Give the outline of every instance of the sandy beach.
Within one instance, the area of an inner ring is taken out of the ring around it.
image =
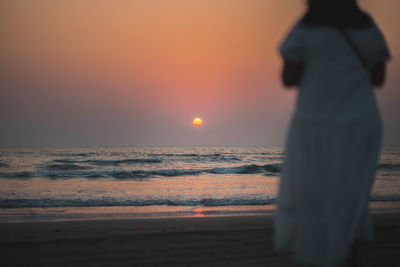
[[[272,249],[273,225],[274,215],[264,214],[260,215],[239,215],[178,217],[106,220],[93,220],[4,223],[0,224],[0,254],[2,266],[297,266],[292,263],[289,254],[275,254]],[[398,266],[398,254],[400,250],[400,213],[398,204],[382,203],[376,203],[372,209],[374,222],[375,240],[372,246],[371,257],[372,266]]]

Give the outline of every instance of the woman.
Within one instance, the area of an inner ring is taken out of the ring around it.
[[[354,266],[367,266],[367,244],[372,238],[372,228],[368,211],[368,200],[375,173],[376,163],[380,148],[382,132],[381,122],[372,86],[380,86],[384,83],[385,63],[390,57],[384,38],[372,18],[360,10],[355,0],[309,0],[307,12],[291,31],[283,43],[280,51],[285,63],[282,75],[284,86],[299,86],[297,106],[290,127],[286,146],[284,168],[280,186],[278,210],[276,221],[275,248],[280,251],[293,250],[296,262],[321,266],[335,266],[347,260]]]

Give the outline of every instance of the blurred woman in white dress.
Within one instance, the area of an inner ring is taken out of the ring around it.
[[[296,262],[320,266],[335,266],[347,261],[353,266],[368,266],[368,244],[372,239],[372,227],[368,207],[369,194],[373,183],[382,137],[382,125],[374,93],[373,86],[383,86],[385,74],[385,62],[391,57],[383,36],[373,19],[359,8],[355,0],[309,0],[307,12],[292,29],[280,48],[284,63],[282,78],[285,86],[299,88],[296,109],[290,125],[286,144],[284,165],[280,186],[278,210],[275,225],[275,248],[279,251],[293,251]]]

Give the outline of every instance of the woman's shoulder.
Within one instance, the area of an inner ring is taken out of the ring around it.
[[[301,19],[296,22],[295,22],[284,39],[281,43],[279,49],[281,54],[285,59],[295,61],[301,61],[303,56],[302,53],[303,47],[303,29],[301,24],[302,20]]]
[[[338,42],[342,43],[342,38],[337,27],[327,24],[310,24],[305,22],[305,15],[296,21],[293,25],[280,46],[280,52],[284,59],[295,61],[304,61],[307,55],[323,54],[327,49],[330,50],[338,47]],[[349,27],[344,29],[352,38],[368,57],[372,57],[371,61],[378,61],[390,59],[390,53],[385,39],[380,29],[370,14],[364,13],[369,22],[368,24],[364,24],[363,27]]]
[[[356,42],[358,41],[359,45],[365,52],[369,53],[368,57],[372,57],[376,61],[383,61],[387,60],[391,58],[390,51],[385,37],[381,29],[373,18],[368,14],[367,14],[370,21],[370,26],[366,28],[358,29],[349,28],[347,31],[352,35]]]

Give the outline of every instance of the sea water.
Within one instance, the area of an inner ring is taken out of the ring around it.
[[[185,207],[206,208],[208,212],[230,211],[229,207],[235,207],[243,212],[257,210],[257,206],[274,204],[277,200],[277,193],[284,155],[282,147],[214,147],[78,147],[0,148],[0,220],[10,218],[10,214],[26,214],[26,209],[31,214],[39,210],[74,211],[79,214],[88,214],[91,207],[101,208],[104,213],[112,213],[124,207],[124,214],[163,213],[186,213]],[[371,201],[400,201],[400,146],[384,146],[377,167],[377,173],[371,196]]]

